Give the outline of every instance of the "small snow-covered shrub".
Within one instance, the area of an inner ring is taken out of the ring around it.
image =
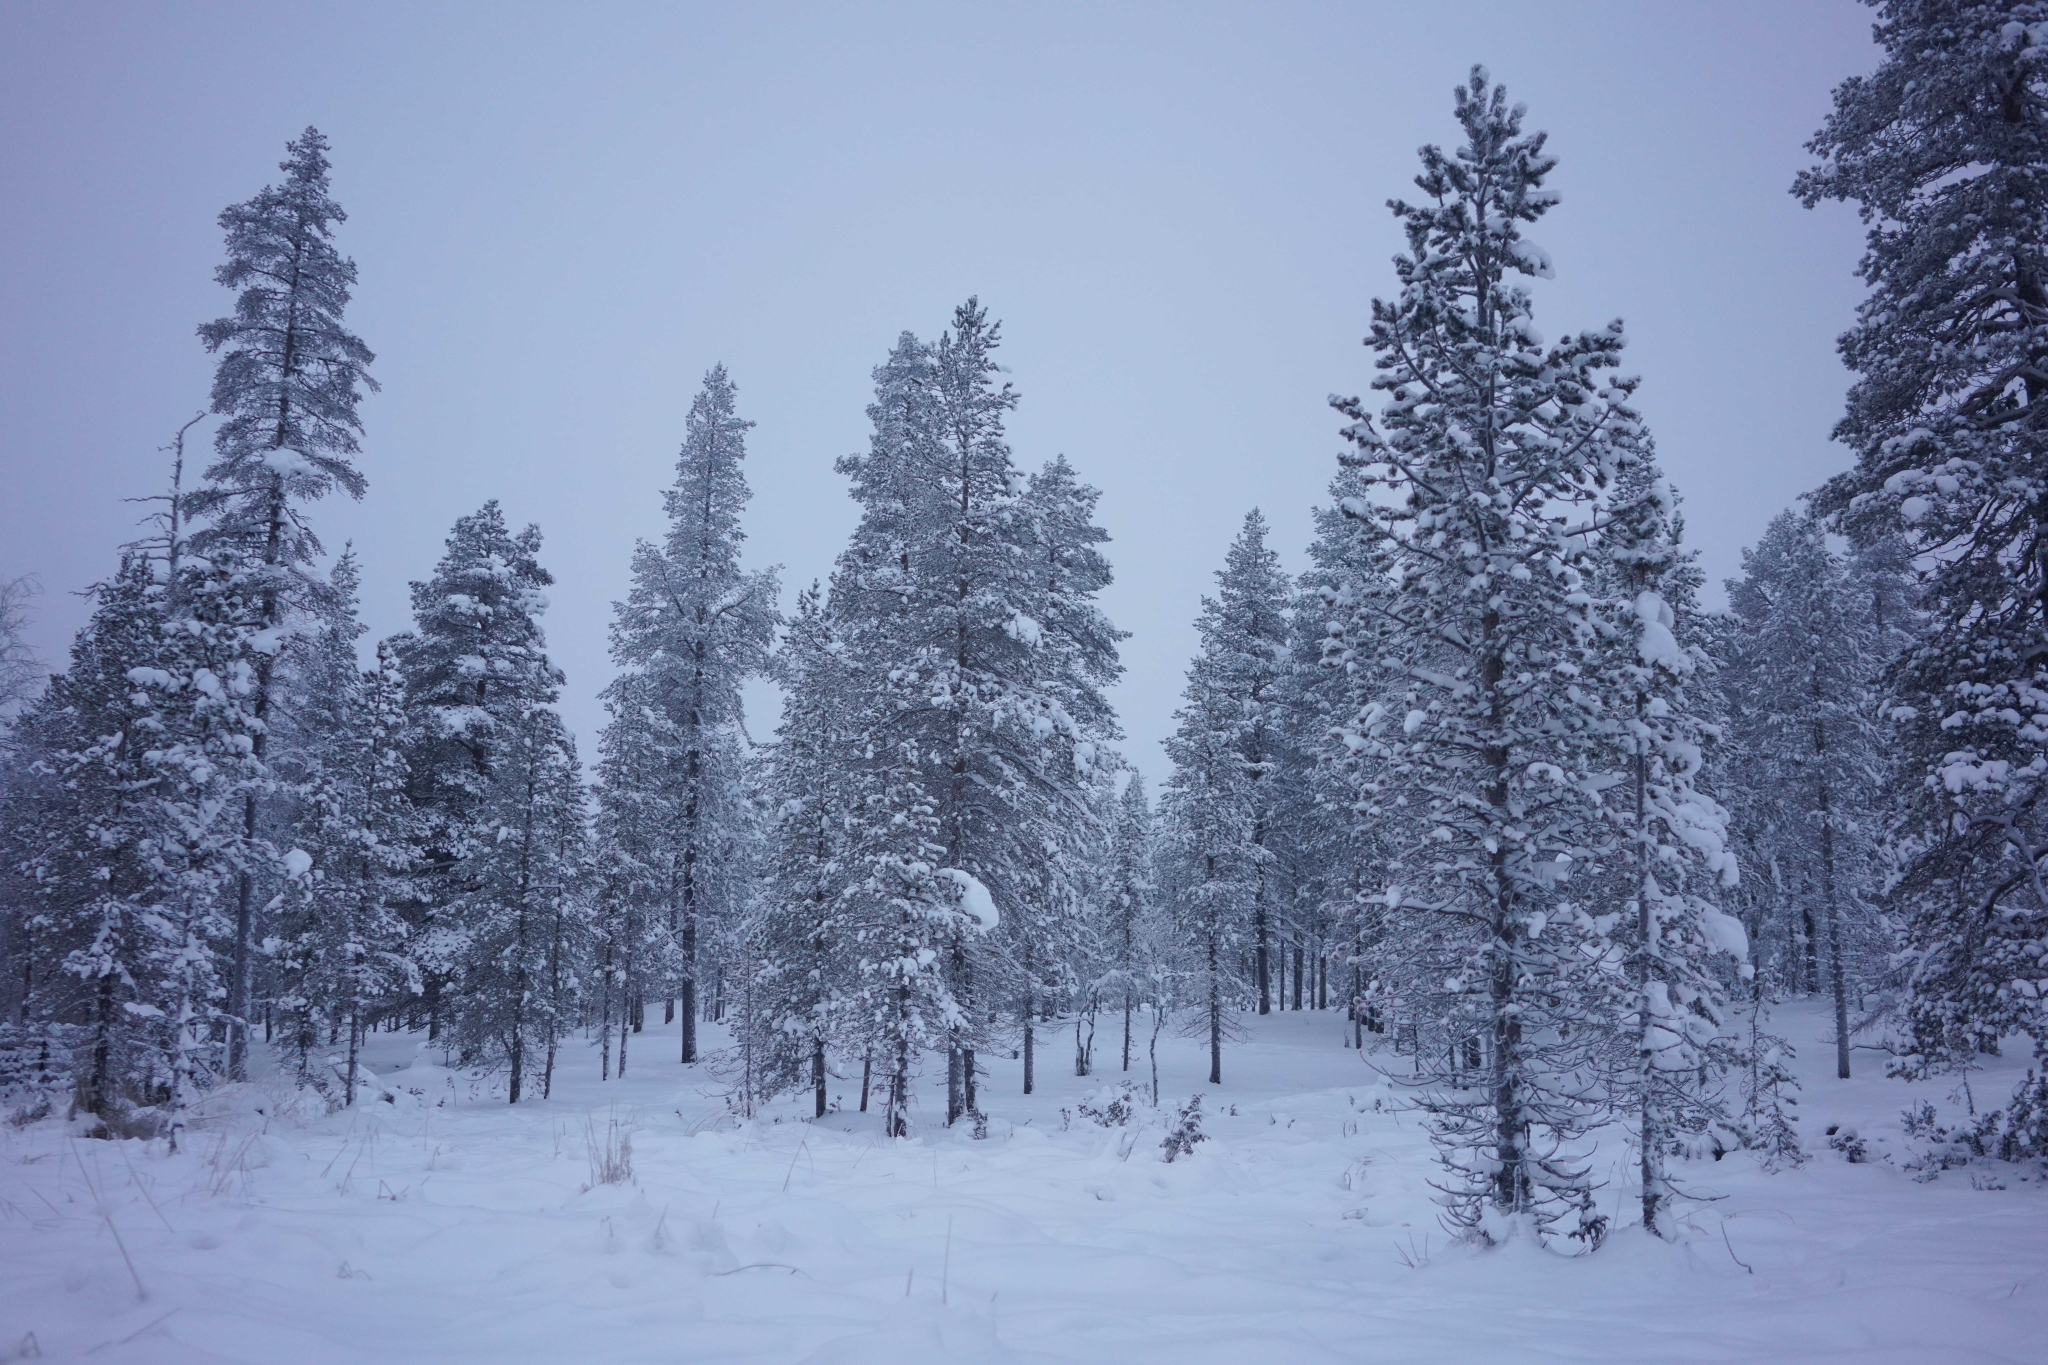
[[[1208,1139],[1201,1129],[1201,1094],[1195,1094],[1179,1108],[1174,1125],[1169,1130],[1162,1144],[1165,1162],[1171,1163],[1179,1157],[1192,1154],[1197,1144]]]
[[[586,1149],[591,1177],[586,1189],[602,1185],[628,1183],[632,1178],[631,1126],[614,1115],[609,1117],[604,1130],[600,1133],[592,1118],[586,1118]]]
[[[2009,1162],[2048,1159],[2048,1074],[2030,1069],[2005,1107],[1983,1113],[1971,1123],[1952,1128],[1939,1124],[1933,1105],[1923,1102],[1918,1110],[1908,1111],[1902,1119],[1907,1134],[1935,1145],[1920,1159],[1920,1165],[1940,1169],[1963,1165],[1972,1157]]]
[[[1976,1128],[1975,1137],[1984,1155],[2007,1161],[2048,1158],[2048,1074],[2030,1069],[2005,1108],[1983,1116]]]
[[[24,1101],[10,1111],[6,1121],[12,1127],[23,1128],[48,1117],[52,1111],[51,1099],[47,1094],[38,1094]]]
[[[1103,1127],[1120,1127],[1128,1124],[1136,1112],[1137,1102],[1133,1085],[1126,1083],[1114,1088],[1104,1088],[1076,1105],[1077,1114]]]
[[[1853,1126],[1831,1125],[1827,1130],[1827,1144],[1831,1149],[1841,1152],[1850,1164],[1863,1164],[1868,1162],[1870,1155],[1868,1145]]]

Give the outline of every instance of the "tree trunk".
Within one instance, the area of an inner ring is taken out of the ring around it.
[[[1207,942],[1208,976],[1208,1009],[1210,1060],[1209,1084],[1221,1085],[1222,999],[1218,945],[1212,933]]]
[[[864,1052],[862,1064],[862,1073],[859,1112],[864,1113],[868,1112],[872,1072],[872,1053]]]
[[[1493,968],[1489,985],[1493,1050],[1492,1081],[1495,1147],[1494,1204],[1503,1212],[1522,1212],[1526,1185],[1526,1130],[1520,1053],[1521,1031],[1516,998],[1516,961],[1519,951],[1512,880],[1507,867],[1508,847],[1498,839],[1490,858],[1493,899],[1491,930],[1495,943]],[[1483,640],[1479,679],[1488,701],[1493,739],[1482,751],[1482,762],[1492,771],[1485,795],[1498,823],[1508,822],[1510,751],[1498,740],[1503,724],[1505,663],[1495,642],[1500,626],[1498,613],[1489,609],[1482,617]]]
[[[1657,1023],[1652,1014],[1650,992],[1659,952],[1657,921],[1651,906],[1652,872],[1648,863],[1649,816],[1647,798],[1647,756],[1638,753],[1632,765],[1637,958],[1632,975],[1638,999],[1637,1041],[1640,1190],[1643,1226],[1654,1235],[1664,1236],[1662,1213],[1666,1194],[1664,1116],[1656,1079],[1658,1066],[1652,1035]],[[1637,724],[1641,726],[1646,700],[1639,694],[1636,699]]]
[[[1497,1172],[1494,1181],[1494,1202],[1501,1211],[1518,1212],[1522,1209],[1526,1173],[1523,1168],[1526,1122],[1523,1116],[1519,1065],[1520,1023],[1513,1009],[1515,942],[1511,925],[1502,918],[1495,930],[1499,948],[1491,982],[1494,1046],[1492,1077],[1495,1124]]]
[[[359,1011],[352,1006],[349,1014],[348,1027],[348,1045],[345,1080],[345,1107],[352,1107],[356,1089],[359,1047],[362,1031]]]
[[[1126,982],[1123,1012],[1122,1060],[1122,1072],[1129,1073],[1131,1062],[1132,1024],[1133,1007],[1134,1003],[1132,990]]]
[[[1841,917],[1837,898],[1833,831],[1830,808],[1830,793],[1824,783],[1821,789],[1822,826],[1821,831],[1823,898],[1830,960],[1829,969],[1833,1006],[1838,1079],[1851,1079],[1851,1057],[1846,986],[1841,937]]]
[[[1023,1075],[1023,1094],[1033,1094],[1035,1082],[1034,1033],[1035,1007],[1031,987],[1027,985],[1023,1002],[1022,1017],[1023,1030],[1022,1045]]]
[[[679,1011],[681,1023],[681,1062],[693,1065],[698,1059],[697,1023],[698,1005],[696,982],[697,958],[696,926],[694,909],[686,906],[682,927],[684,976],[680,989]]]
[[[822,1119],[827,1111],[827,1075],[825,1043],[821,1038],[814,1041],[812,1061],[814,1092],[814,1117]]]
[[[1157,1109],[1159,1102],[1159,1076],[1156,1049],[1157,1038],[1163,1023],[1164,1012],[1155,1004],[1155,1020],[1148,1047],[1151,1073],[1151,1093],[1153,1106]]]
[[[1270,968],[1269,963],[1268,928],[1265,907],[1262,900],[1255,907],[1255,972],[1259,994],[1258,1013],[1263,1016],[1271,1013]]]
[[[897,991],[894,1050],[891,1084],[885,1123],[885,1134],[891,1137],[908,1137],[907,1108],[909,1100],[910,1060],[908,1029],[909,1007],[909,987],[900,984]]]

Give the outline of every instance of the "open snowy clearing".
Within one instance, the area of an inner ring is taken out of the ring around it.
[[[156,1144],[84,1141],[54,1118],[0,1138],[0,1357],[164,1362],[491,1361],[1131,1361],[2039,1361],[2048,1330],[2048,1191],[2011,1168],[1961,1169],[1924,1185],[1887,1159],[1852,1165],[1815,1136],[1831,1123],[1854,1124],[1877,1152],[1906,1158],[1899,1111],[1949,1087],[1828,1076],[1822,1012],[1793,1007],[1777,1017],[1803,1051],[1810,1164],[1768,1176],[1741,1154],[1685,1172],[1701,1194],[1686,1241],[1667,1247],[1624,1227],[1597,1256],[1570,1260],[1518,1245],[1487,1253],[1447,1245],[1429,1200],[1430,1149],[1412,1114],[1395,1113],[1396,1093],[1341,1042],[1337,1014],[1287,1014],[1250,1022],[1250,1038],[1226,1054],[1226,1085],[1207,1088],[1195,1043],[1160,1040],[1164,1097],[1205,1091],[1208,1140],[1191,1159],[1163,1163],[1156,1117],[1109,1129],[1063,1112],[1116,1076],[1115,1038],[1098,1039],[1103,1075],[1072,1077],[1070,1038],[1054,1033],[1040,1057],[1041,1095],[1018,1095],[1019,1062],[998,1056],[984,1094],[991,1136],[928,1129],[909,1141],[882,1141],[874,1117],[839,1112],[814,1125],[788,1106],[745,1125],[726,1117],[715,1081],[674,1061],[674,1027],[635,1036],[629,1080],[600,1086],[594,1053],[570,1052],[553,1100],[509,1108],[402,1037],[376,1039],[392,1101],[308,1119],[280,1087],[249,1086],[241,1111],[216,1115],[175,1158]],[[616,1120],[631,1127],[631,1182],[592,1186],[590,1143]],[[1605,1196],[1621,1221],[1629,1203],[1625,1158],[1617,1152]],[[2004,1098],[2016,1061],[1975,1079],[1978,1096]],[[941,1107],[939,1067],[921,1116]],[[833,1087],[853,1110],[859,1077]]]

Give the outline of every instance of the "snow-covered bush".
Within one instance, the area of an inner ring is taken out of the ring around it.
[[[1208,1138],[1201,1130],[1201,1094],[1195,1094],[1179,1108],[1174,1126],[1170,1129],[1162,1143],[1165,1161],[1170,1163],[1182,1156],[1191,1155],[1196,1145]]]
[[[1137,1108],[1135,1087],[1127,1082],[1114,1087],[1104,1087],[1078,1103],[1075,1113],[1103,1127],[1122,1127],[1130,1122]]]

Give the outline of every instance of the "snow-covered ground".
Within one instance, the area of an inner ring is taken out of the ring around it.
[[[1793,1006],[1777,1022],[1801,1047],[1810,1164],[1771,1176],[1739,1154],[1686,1171],[1701,1201],[1676,1246],[1624,1228],[1595,1256],[1569,1260],[1517,1245],[1486,1253],[1447,1244],[1429,1201],[1430,1148],[1395,1092],[1342,1043],[1336,1014],[1289,1014],[1251,1021],[1249,1039],[1226,1053],[1226,1084],[1209,1088],[1196,1044],[1161,1040],[1164,1096],[1203,1092],[1210,1138],[1192,1158],[1163,1163],[1158,1118],[1110,1129],[1061,1113],[1117,1075],[1114,1037],[1098,1041],[1099,1076],[1071,1076],[1071,1041],[1054,1034],[1040,1056],[1041,1095],[1019,1096],[1019,1062],[991,1060],[989,1138],[929,1127],[941,1097],[927,1091],[918,1138],[885,1142],[872,1116],[841,1112],[813,1125],[793,1106],[738,1124],[703,1069],[678,1066],[673,1026],[635,1037],[629,1079],[601,1086],[593,1053],[570,1052],[551,1101],[510,1108],[407,1038],[380,1036],[372,1060],[401,1099],[320,1117],[275,1083],[252,1085],[171,1157],[157,1144],[80,1140],[57,1118],[0,1135],[0,1355],[120,1362],[890,1362],[1516,1361],[2041,1362],[2048,1352],[2048,1190],[2003,1167],[2003,1190],[1979,1167],[1914,1184],[1898,1115],[1920,1097],[1946,1105],[1948,1087],[1882,1080],[1878,1056],[1860,1052],[1866,1077],[1834,1081],[1822,1012]],[[631,1129],[631,1182],[592,1185],[590,1143],[615,1121]],[[1831,1123],[1851,1124],[1891,1159],[1851,1165],[1818,1136]],[[1979,1102],[2001,1102],[2022,1066],[2014,1060],[1974,1079]],[[1630,1203],[1625,1154],[1615,1153],[1606,1195],[1622,1222]],[[857,1105],[858,1077],[833,1084],[848,1111]]]

